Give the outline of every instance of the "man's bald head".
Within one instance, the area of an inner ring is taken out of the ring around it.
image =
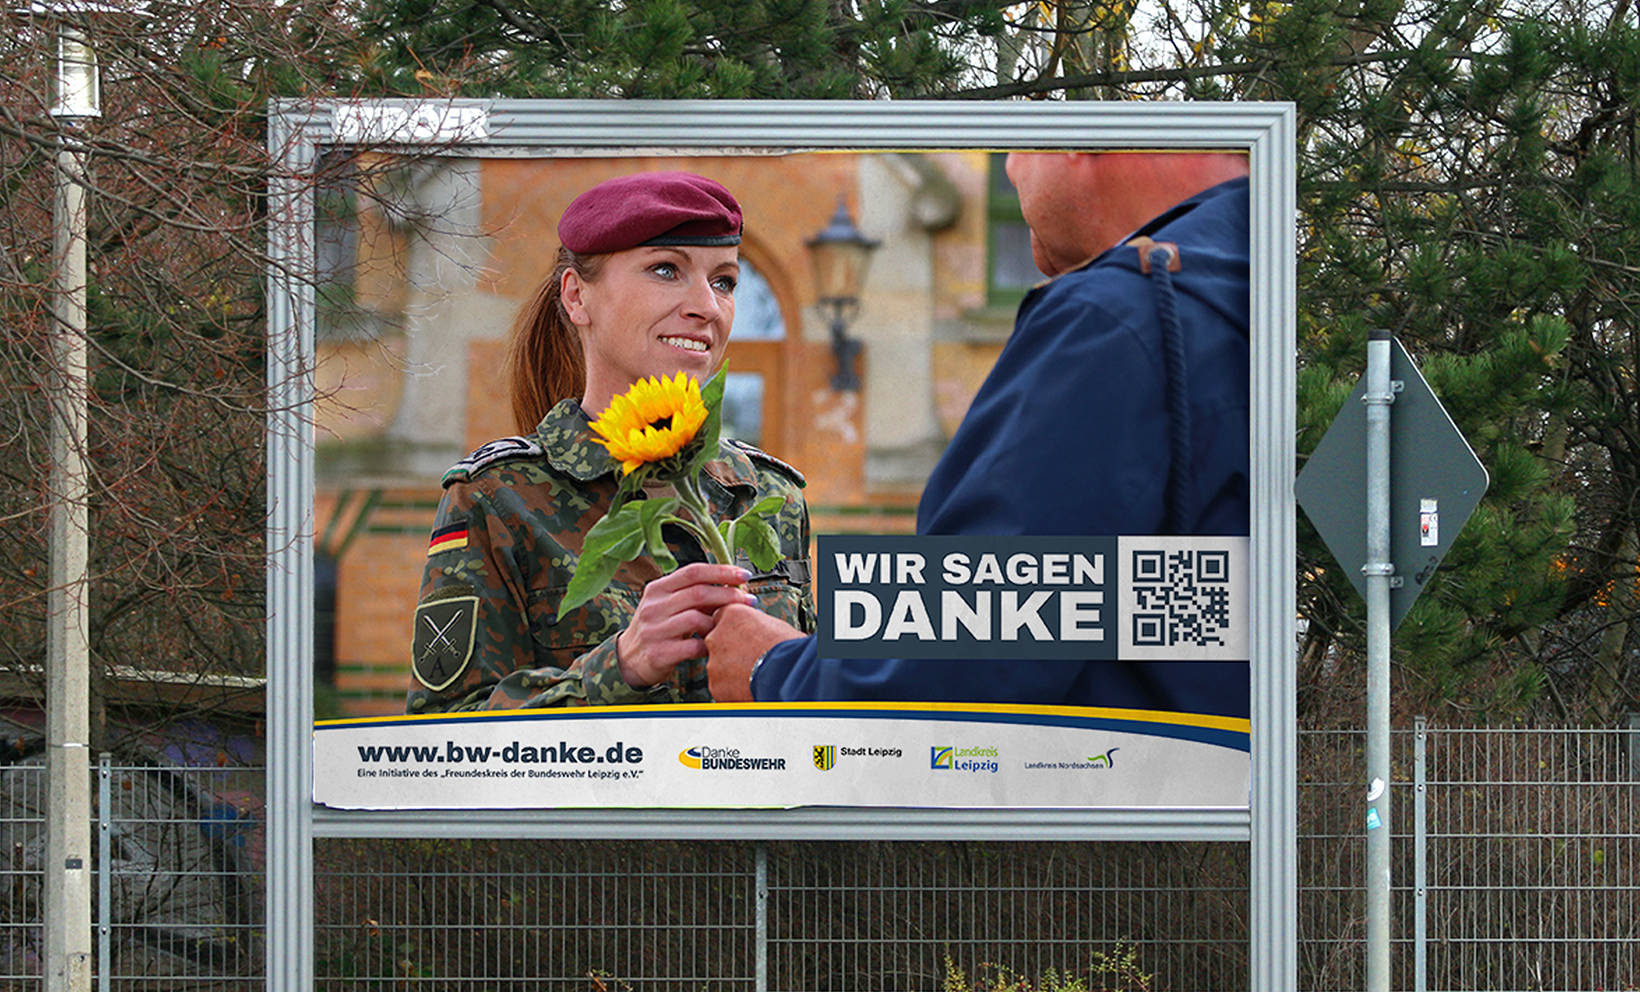
[[[1023,217],[1030,228],[1034,261],[1044,274],[1053,276],[1069,270],[1108,249],[1136,229],[1174,205],[1217,184],[1249,174],[1247,155],[1239,153],[1164,151],[1112,152],[1015,152],[1008,155],[1007,172],[1019,194]]]

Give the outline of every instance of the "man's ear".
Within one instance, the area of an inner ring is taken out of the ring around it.
[[[566,269],[561,278],[560,289],[560,298],[570,321],[578,327],[590,326],[590,319],[584,297],[585,283],[579,273],[572,269]]]

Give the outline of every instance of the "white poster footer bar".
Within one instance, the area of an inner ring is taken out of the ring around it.
[[[315,803],[343,809],[740,808],[807,806],[1246,808],[1250,773],[1247,721],[1210,716],[1072,707],[841,704],[715,705],[684,707],[617,707],[563,711],[524,711],[322,722],[315,729]]]

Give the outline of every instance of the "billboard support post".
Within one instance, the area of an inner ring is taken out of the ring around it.
[[[1367,808],[1366,812],[1367,876],[1366,989],[1370,992],[1387,992],[1389,986],[1390,812],[1389,654],[1390,638],[1390,590],[1394,568],[1390,560],[1390,408],[1394,401],[1394,388],[1390,378],[1391,342],[1388,330],[1374,330],[1369,337],[1365,394],[1367,433],[1367,560],[1362,569],[1367,585]]]
[[[768,846],[759,840],[754,848],[755,864],[754,896],[755,910],[755,933],[754,992],[767,992],[768,986],[767,957],[768,909]]]

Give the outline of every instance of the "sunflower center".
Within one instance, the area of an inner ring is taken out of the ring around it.
[[[668,415],[650,422],[649,426],[658,430],[667,430],[672,427],[672,415]]]

